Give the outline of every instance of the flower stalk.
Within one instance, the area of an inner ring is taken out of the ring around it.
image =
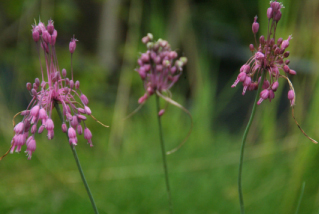
[[[80,174],[84,185],[91,202],[92,206],[94,210],[95,214],[97,214],[99,213],[96,205],[94,199],[87,182],[83,171],[75,148],[76,147],[72,144],[70,144],[71,149],[75,160]],[[63,116],[58,103],[56,102],[54,102],[54,105],[60,118],[62,123],[63,123]],[[68,141],[69,139],[68,135],[67,133]]]
[[[168,196],[169,206],[170,214],[174,213],[173,212],[173,206],[171,196],[170,186],[169,181],[168,170],[166,156],[165,144],[164,144],[162,128],[161,122],[161,118],[160,109],[159,97],[160,96],[156,95],[156,101],[157,113],[159,129],[159,133],[160,139],[161,149],[163,164],[164,172],[165,176],[166,188]]]
[[[256,108],[259,97],[260,91],[261,93],[262,84],[264,81],[266,74],[266,72],[263,72],[259,86],[257,92],[256,96],[252,110],[250,117],[250,118],[246,127],[245,131],[243,135],[241,148],[240,157],[239,167],[238,176],[238,189],[240,206],[241,214],[243,214],[245,213],[244,206],[244,202],[242,190],[242,172],[244,153],[245,145],[247,136],[254,117],[256,110]]]

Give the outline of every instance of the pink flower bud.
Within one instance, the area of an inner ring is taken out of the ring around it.
[[[77,137],[73,138],[69,138],[69,143],[74,146],[76,146],[78,141],[77,138]]]
[[[81,124],[78,124],[77,127],[77,132],[80,136],[83,132],[83,130]]]
[[[32,36],[34,41],[37,42],[39,41],[40,37],[39,30],[38,32],[37,28],[33,28],[32,32]]]
[[[48,131],[49,129],[49,131],[54,129],[54,124],[51,118],[50,118],[46,120],[45,127]]]
[[[85,112],[87,115],[91,115],[91,111],[89,107],[87,106],[84,107]]]
[[[260,60],[264,59],[264,54],[258,51],[257,53],[256,51],[255,58],[255,59]]]
[[[274,13],[273,20],[274,20],[278,22],[280,20],[282,15],[281,11],[278,10],[275,14]]]
[[[146,36],[142,38],[142,42],[145,44],[147,44],[150,40],[148,36]]]
[[[82,120],[86,120],[87,118],[83,115],[79,115],[81,114],[77,115],[78,119]]]
[[[239,73],[239,75],[237,77],[237,78],[240,82],[244,82],[246,78],[246,73],[244,72],[243,72]]]
[[[265,44],[265,39],[263,35],[261,37],[260,35],[259,41],[262,45]]]
[[[291,69],[289,70],[289,74],[294,75],[296,75],[296,71]]]
[[[71,138],[76,138],[76,133],[73,127],[70,127],[68,130],[68,137]]]
[[[30,110],[25,110],[20,113],[23,117],[24,116],[29,115],[30,114]]]
[[[145,102],[148,96],[147,97],[147,93],[146,93],[141,97],[139,98],[138,103],[141,104]]]
[[[243,96],[246,92],[246,91],[250,85],[252,81],[251,82],[251,77],[247,76],[245,79],[244,83],[243,81],[243,87],[244,85],[242,94]]]
[[[285,39],[282,43],[281,48],[286,49],[289,45],[289,41],[292,39],[291,34],[286,41]]]
[[[290,68],[289,67],[288,65],[284,65],[283,68],[284,72],[289,73]]]
[[[51,41],[51,35],[49,34],[47,30],[46,29],[43,33],[42,31],[42,37],[44,42],[46,43],[50,43]]]
[[[73,54],[76,48],[76,43],[78,40],[74,38],[74,35],[73,38],[72,38],[70,43],[69,44],[69,50],[71,54]]]
[[[268,96],[270,103],[273,98],[274,100],[275,95],[273,90],[269,90],[269,98]]]
[[[170,68],[171,75],[172,73],[173,75],[176,71],[178,69],[174,66]]]
[[[28,139],[26,144],[27,146],[26,152],[28,153],[28,159],[30,160],[32,156],[32,154],[36,149],[36,141],[35,141],[33,136],[30,136]]]
[[[288,51],[287,51],[283,54],[284,58],[290,57],[289,56],[290,52]]]
[[[261,91],[260,96],[260,98],[257,103],[259,106],[263,100],[268,99],[269,94],[269,90],[267,89],[263,89],[265,90]]]
[[[64,124],[63,122],[61,127],[63,132],[66,133],[67,131],[67,127],[65,123]]]
[[[165,112],[165,109],[161,109],[158,114],[158,116],[162,116]]]
[[[83,114],[86,113],[85,109],[81,108],[77,108],[78,112],[79,113]]]
[[[70,120],[70,125],[75,128],[78,124],[79,123],[78,120],[77,116],[74,115],[72,118],[71,122]]]
[[[84,137],[87,141],[88,140],[89,143],[92,144],[91,137],[92,139],[92,134],[90,130],[86,127],[84,130]]]
[[[75,88],[78,89],[79,89],[80,83],[78,80],[75,82]]]
[[[81,94],[80,98],[82,102],[84,105],[88,105],[89,101],[87,97],[83,94]]]
[[[252,25],[252,30],[255,35],[258,31],[259,29],[259,23],[257,21],[257,16],[255,16],[254,19],[254,21]]]
[[[62,76],[65,77],[66,77],[66,75],[67,73],[65,68],[63,68],[62,71]]]
[[[39,111],[39,119],[43,120],[41,119],[47,119],[47,113],[46,112],[42,107]]]
[[[255,45],[251,44],[249,46],[250,51],[253,52],[254,50],[254,46]]]
[[[39,110],[39,106],[37,105],[33,107],[30,112],[31,116],[36,117],[38,116]]]
[[[45,127],[44,125],[41,125],[38,130],[38,132],[40,135],[43,131]]]
[[[289,90],[288,93],[288,99],[290,100],[291,106],[293,106],[295,101],[294,97],[295,99],[295,97],[294,91],[293,90]]]
[[[48,21],[47,30],[50,35],[52,35],[54,30],[53,21],[51,19]]]
[[[70,80],[70,88],[73,89],[74,85],[74,81],[72,80]]]
[[[270,6],[267,10],[267,15],[268,19],[271,19],[273,16],[273,10]]]
[[[55,45],[57,36],[57,32],[58,31],[54,30],[52,35],[51,38],[50,44],[53,46]]]
[[[22,134],[24,130],[24,123],[23,122],[19,122],[14,128],[14,132],[17,134]]]
[[[32,88],[34,89],[31,89],[31,93],[35,98],[37,95],[37,93],[36,89]]]
[[[149,55],[147,53],[143,53],[141,56],[141,60],[145,63],[148,63],[150,59]]]
[[[169,54],[169,58],[171,59],[175,59],[178,55],[175,51],[171,51]]]
[[[30,90],[32,89],[32,85],[29,81],[26,85],[27,90],[31,91]]]
[[[271,87],[272,90],[275,91],[276,91],[279,85],[278,81],[277,81],[273,83]]]
[[[54,131],[52,130],[48,130],[48,132],[47,136],[49,140],[53,139],[54,135]]]
[[[269,81],[268,80],[264,80],[264,82],[262,88],[264,89],[268,89],[270,85]]]
[[[146,77],[146,72],[144,66],[142,68],[141,66],[138,70],[138,72],[142,80],[144,80]]]

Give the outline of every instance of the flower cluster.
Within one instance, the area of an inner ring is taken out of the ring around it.
[[[54,124],[51,118],[53,109],[55,103],[62,104],[63,110],[63,116],[62,131],[68,134],[70,145],[77,145],[77,134],[83,134],[88,143],[92,146],[92,136],[91,132],[85,125],[86,115],[91,115],[91,109],[87,106],[89,102],[87,97],[79,90],[80,82],[73,79],[72,55],[76,48],[76,44],[77,40],[73,37],[69,45],[69,50],[71,54],[71,79],[66,77],[67,73],[65,69],[60,70],[55,50],[55,45],[57,36],[57,32],[54,28],[53,21],[49,19],[47,27],[41,22],[32,28],[32,35],[38,49],[42,78],[41,82],[37,77],[32,85],[29,81],[26,86],[30,93],[32,99],[26,110],[22,111],[23,120],[14,127],[15,134],[11,142],[12,146],[10,152],[13,153],[13,151],[20,152],[23,145],[26,145],[26,151],[29,160],[36,148],[36,142],[34,136],[36,132],[41,133],[46,129],[48,139],[54,138]],[[44,74],[41,62],[40,50],[43,50],[46,66],[45,68],[47,76],[47,80],[44,79]],[[76,96],[80,99],[82,104],[76,101]],[[39,128],[37,123],[40,123]]]
[[[268,23],[268,33],[266,38],[262,35],[259,39],[259,44],[257,44],[256,35],[259,29],[259,25],[257,21],[257,17],[255,17],[252,25],[252,29],[255,39],[256,49],[252,43],[248,46],[254,55],[240,68],[240,72],[232,87],[235,87],[241,81],[243,85],[243,96],[247,90],[257,90],[262,75],[266,75],[264,81],[262,84],[262,90],[260,94],[260,98],[256,104],[261,104],[262,101],[268,99],[270,101],[275,97],[275,93],[279,85],[278,80],[280,76],[287,79],[289,83],[288,74],[292,75],[296,75],[296,71],[290,69],[288,65],[290,60],[286,59],[289,55],[289,51],[286,51],[289,45],[289,41],[293,38],[290,35],[285,41],[281,38],[276,40],[276,29],[278,22],[281,18],[281,8],[283,8],[282,4],[276,1],[271,1],[270,6],[267,11]],[[288,98],[290,101],[292,107],[295,101],[295,94],[291,84],[288,94]],[[280,75],[280,70],[284,71],[284,75]]]
[[[144,37],[142,38],[142,42],[146,45],[148,50],[144,53],[143,52],[138,60],[139,68],[136,69],[144,83],[144,85],[146,92],[138,101],[141,104],[145,102],[147,98],[158,91],[160,93],[169,90],[178,80],[182,72],[184,66],[187,62],[187,57],[181,57],[177,60],[178,54],[174,51],[172,51],[169,43],[165,40],[159,39],[155,42],[153,42],[153,35],[149,33]]]

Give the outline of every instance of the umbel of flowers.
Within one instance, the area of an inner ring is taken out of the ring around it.
[[[91,111],[88,105],[88,98],[80,91],[80,82],[74,80],[73,76],[72,59],[72,55],[76,48],[76,44],[77,40],[73,37],[69,45],[69,50],[71,54],[71,79],[67,78],[67,73],[66,69],[60,70],[56,54],[55,45],[58,31],[54,28],[53,21],[49,19],[47,27],[41,22],[32,26],[32,36],[38,51],[41,70],[41,81],[37,77],[32,85],[29,81],[25,86],[29,91],[32,98],[26,110],[22,111],[23,119],[14,128],[14,136],[11,142],[12,146],[10,152],[13,153],[13,151],[20,152],[23,146],[26,145],[26,151],[29,160],[36,148],[35,133],[42,133],[46,128],[48,140],[54,138],[54,123],[52,119],[52,112],[55,103],[62,104],[63,110],[63,121],[61,129],[68,134],[70,144],[76,146],[78,141],[77,135],[83,135],[90,145],[93,146],[91,139],[92,137],[91,131],[85,126],[86,115],[91,115]],[[43,53],[46,67],[42,69],[41,56],[41,50]],[[82,103],[76,101],[77,96]]]
[[[252,25],[252,29],[255,39],[256,48],[253,44],[248,45],[253,54],[253,56],[240,68],[240,72],[232,87],[235,87],[240,81],[243,85],[243,96],[247,90],[257,90],[262,75],[266,72],[266,76],[263,83],[262,88],[263,89],[260,94],[260,98],[256,104],[261,104],[262,101],[268,99],[270,101],[275,98],[275,93],[279,85],[278,79],[281,77],[287,79],[290,84],[290,89],[288,93],[288,98],[290,101],[292,107],[295,102],[295,95],[294,90],[288,77],[290,75],[296,75],[296,71],[289,68],[289,64],[290,60],[287,59],[290,53],[286,50],[292,37],[290,36],[285,40],[281,38],[276,39],[276,33],[277,25],[282,15],[281,10],[284,6],[282,4],[276,1],[271,1],[270,6],[267,11],[268,23],[268,32],[265,38],[263,35],[259,37],[259,42],[257,43],[256,35],[259,29],[259,25],[257,21],[257,16],[255,17]]]
[[[145,102],[150,96],[157,92],[161,93],[168,90],[177,82],[179,78],[182,73],[183,67],[187,62],[187,57],[180,57],[178,60],[178,54],[174,51],[172,51],[170,45],[166,40],[158,39],[157,41],[153,41],[153,35],[149,33],[144,37],[142,38],[142,42],[146,44],[147,50],[144,54],[143,52],[138,60],[139,67],[136,70],[139,74],[144,83],[144,87],[146,91],[144,95],[137,100],[141,104]],[[160,113],[161,114],[165,113],[162,110]]]

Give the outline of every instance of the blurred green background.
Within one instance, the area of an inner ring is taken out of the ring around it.
[[[254,41],[251,26],[255,14],[259,17],[260,35],[267,31],[266,10],[269,6],[269,0],[219,0],[213,1],[169,0],[93,0],[89,1],[79,0],[0,0],[0,155],[9,149],[12,136],[12,117],[18,112],[26,108],[31,98],[25,87],[25,82],[33,82],[40,74],[37,52],[31,34],[31,24],[40,17],[45,24],[51,17],[58,32],[56,48],[60,67],[70,71],[70,56],[67,45],[74,34],[79,41],[73,58],[75,79],[80,80],[82,90],[90,100],[89,105],[94,116],[111,127],[107,129],[90,119],[86,122],[93,134],[93,148],[89,147],[81,135],[76,148],[100,213],[169,213],[163,173],[155,106],[155,97],[150,98],[140,111],[126,121],[122,119],[136,108],[138,98],[143,95],[144,89],[138,74],[134,70],[137,66],[136,60],[146,49],[140,39],[150,31],[156,37],[168,40],[173,48],[181,55],[187,56],[189,61],[180,80],[172,89],[173,98],[187,108],[193,115],[194,129],[187,143],[177,152],[167,157],[175,213],[192,214],[212,214],[239,213],[237,186],[237,175],[241,137],[248,120],[255,94],[251,92],[241,96],[242,86],[230,88],[238,73],[239,68],[251,55],[248,45]],[[303,136],[292,119],[287,94],[288,84],[282,79],[275,98],[271,103],[264,101],[258,108],[247,142],[243,174],[243,187],[247,213],[294,213],[303,182],[307,182],[299,213],[317,214],[319,210],[319,148]],[[36,135],[37,149],[29,162],[24,153],[8,155],[0,164],[0,213],[20,214],[29,213],[94,213],[90,203],[65,136],[61,131],[59,117],[54,112],[55,138],[49,142],[45,134]],[[319,84],[318,79],[319,35],[319,0],[284,0],[283,15],[276,34],[284,39],[293,34],[289,49],[292,68],[298,72],[292,79],[297,95],[295,113],[298,121],[309,135],[318,140],[319,112]],[[165,142],[168,150],[179,144],[186,135],[190,126],[190,121],[186,114],[174,106],[170,106],[162,118]],[[21,115],[15,122],[22,120]]]

